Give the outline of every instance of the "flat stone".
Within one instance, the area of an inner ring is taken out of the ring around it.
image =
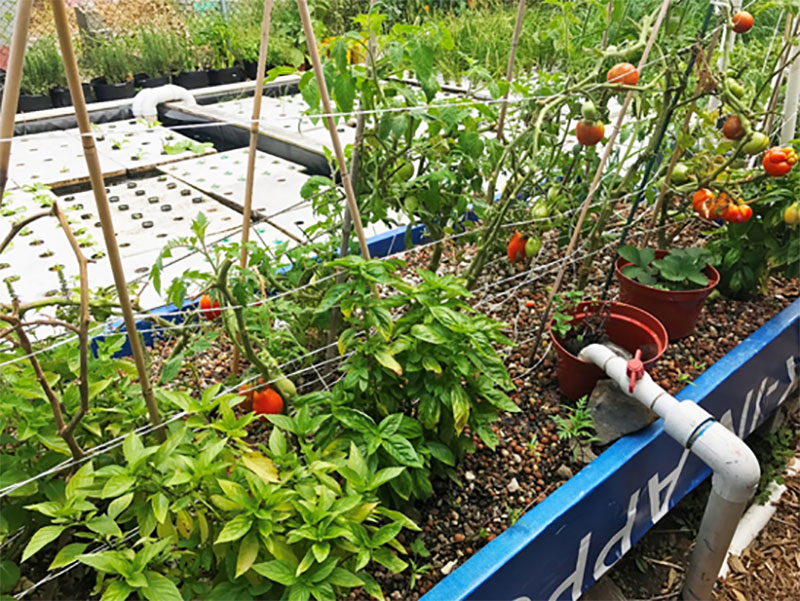
[[[560,478],[566,480],[570,479],[573,475],[572,471],[567,465],[563,464],[556,469],[556,475]]]
[[[516,478],[512,478],[512,480],[508,483],[507,488],[507,490],[511,493],[517,492],[520,488],[520,486]]]
[[[598,444],[608,444],[630,433],[640,430],[656,420],[656,415],[637,400],[622,392],[614,381],[608,379],[598,381],[590,397],[588,407],[595,422],[596,436],[600,439]]]

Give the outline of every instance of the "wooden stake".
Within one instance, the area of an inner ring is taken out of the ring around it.
[[[303,26],[324,112],[326,121],[334,149],[347,201],[347,205],[351,215],[363,258],[369,260],[370,255],[360,215],[341,143],[336,126],[335,119],[332,115],[332,108],[329,94],[323,71],[309,12],[307,0],[297,0],[298,8]]]
[[[269,38],[272,11],[274,0],[264,0],[260,45],[257,63],[257,75],[254,90],[253,107],[250,128],[249,149],[247,166],[243,216],[241,258],[240,266],[243,270],[247,265],[248,253],[246,245],[249,240],[255,171],[255,167],[263,92],[263,82]],[[239,357],[238,348],[234,345],[232,364],[232,370],[234,374],[239,374]]]
[[[498,122],[497,135],[498,139],[502,141],[503,135],[504,123],[505,121],[511,84],[513,78],[515,58],[524,18],[526,6],[526,0],[519,0],[518,8],[509,57],[507,66],[506,79],[508,86],[504,95],[500,110]]]
[[[14,134],[14,126],[19,96],[25,50],[32,4],[32,0],[18,0],[13,33],[9,54],[2,101],[0,108],[0,205],[3,205],[3,197],[7,182],[11,148],[11,139]]]
[[[155,401],[130,299],[108,201],[105,191],[104,182],[79,75],[77,63],[72,44],[64,0],[51,0],[56,30],[64,63],[65,71],[75,111],[75,115],[81,135],[84,153],[107,251],[124,320],[144,400],[153,426],[159,427],[162,423],[158,407]],[[163,428],[157,428],[155,432],[158,439],[162,441],[166,439]]]
[[[596,192],[617,138],[621,130],[623,121],[632,99],[634,91],[629,89],[620,111],[613,131],[606,145],[586,198],[583,203],[579,216],[564,256],[569,257],[574,251],[580,236],[582,226]],[[549,318],[554,298],[559,289],[570,262],[565,260],[548,295],[548,301],[535,339],[529,359],[530,364],[534,363],[545,325]],[[639,62],[638,69],[640,73],[647,62],[648,57],[657,37],[662,23],[670,4],[671,0],[663,0],[651,34],[646,44]]]

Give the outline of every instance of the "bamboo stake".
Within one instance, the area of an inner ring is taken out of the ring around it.
[[[360,166],[366,118],[365,112],[358,112],[352,155],[350,176],[354,191],[358,184],[360,173]],[[341,322],[341,309],[336,306],[332,308],[330,328],[328,334],[328,343],[329,347],[326,353],[326,359],[332,359],[338,351],[336,347],[331,345],[337,339]],[[345,205],[343,220],[342,237],[340,247],[340,256],[344,257],[348,254],[350,238],[352,231],[352,218],[349,208]],[[370,72],[374,58],[376,38],[374,33],[370,33],[366,51],[367,72]],[[344,269],[337,271],[336,283],[343,283],[348,275]],[[371,15],[376,0],[370,0],[367,14]]]
[[[257,72],[250,129],[249,148],[246,177],[241,246],[241,260],[240,265],[242,269],[246,268],[248,256],[247,245],[249,239],[255,171],[255,165],[258,141],[261,110],[263,95],[263,80],[267,54],[271,21],[271,13],[273,8],[274,0],[264,0],[260,45],[257,63]],[[232,372],[238,375],[240,360],[238,349],[234,344],[232,363]]]
[[[589,208],[599,186],[605,167],[620,131],[625,116],[633,97],[633,90],[628,90],[616,122],[590,186],[587,196],[583,203],[579,216],[564,256],[569,257],[574,251],[580,237],[581,229]],[[545,325],[550,315],[554,298],[558,292],[570,262],[565,261],[559,271],[555,281],[549,292],[547,305],[542,317],[532,348],[528,362],[533,365]],[[647,62],[648,57],[657,37],[662,23],[672,0],[663,0],[651,34],[648,39],[639,62],[638,69],[641,72]]]
[[[11,148],[11,139],[14,134],[14,125],[19,97],[24,57],[32,4],[32,0],[18,0],[14,26],[8,61],[2,101],[0,108],[0,159],[0,205],[3,205],[3,198],[8,176]]]
[[[162,420],[153,393],[130,299],[108,201],[105,191],[104,182],[81,84],[69,28],[64,0],[51,0],[55,24],[65,68],[66,75],[75,111],[75,115],[81,135],[84,153],[107,251],[124,320],[144,400],[153,426],[160,427]],[[157,428],[155,432],[158,439],[162,441],[166,438],[163,428]]]
[[[324,112],[326,121],[334,149],[347,201],[347,205],[351,215],[363,258],[368,260],[370,255],[359,211],[341,143],[332,112],[331,102],[323,71],[309,12],[307,0],[297,0],[298,8],[303,26]]]
[[[526,0],[519,0],[518,9],[516,19],[515,28],[512,37],[512,42],[507,67],[506,76],[507,86],[500,109],[500,113],[498,121],[497,136],[499,140],[502,140],[510,90],[514,72],[515,58],[525,14],[526,4]]]

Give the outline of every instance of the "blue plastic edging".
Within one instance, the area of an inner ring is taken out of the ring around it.
[[[453,601],[467,599],[576,599],[611,566],[683,497],[707,477],[711,470],[665,434],[662,419],[643,430],[621,439],[426,594],[421,601]],[[797,365],[800,354],[800,300],[797,300],[704,372],[695,382],[676,395],[678,399],[699,402],[743,439],[792,394],[800,380]]]

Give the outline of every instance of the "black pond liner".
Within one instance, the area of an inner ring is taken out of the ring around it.
[[[49,95],[42,94],[36,95],[32,95],[20,93],[17,108],[17,112],[27,113],[52,108],[52,102]]]
[[[72,101],[71,94],[68,88],[60,87],[56,87],[50,90],[50,97],[54,107],[68,107],[73,105]],[[88,83],[82,83],[83,92],[84,98],[87,103],[94,101],[94,95],[92,86]]]
[[[240,82],[245,80],[245,74],[242,68],[238,66],[220,69],[213,69],[209,70],[209,79],[211,85],[220,85]]]
[[[209,72],[204,70],[199,70],[197,71],[183,71],[181,72],[173,78],[173,83],[186,89],[196,89],[210,86]]]
[[[100,77],[90,80],[94,90],[97,101],[105,101],[132,98],[135,94],[135,87],[133,81],[113,84],[109,84],[105,77]]]

